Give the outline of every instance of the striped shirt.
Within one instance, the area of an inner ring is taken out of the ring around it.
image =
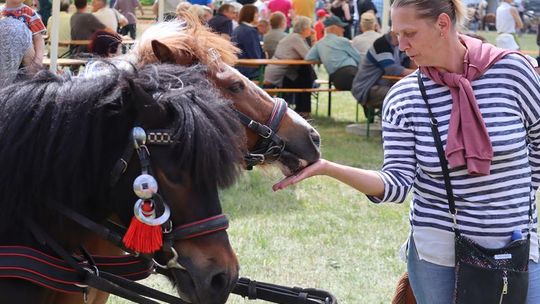
[[[513,230],[520,229],[525,237],[528,225],[529,200],[532,200],[534,226],[532,230],[530,258],[538,263],[538,247],[536,205],[534,201],[540,178],[540,79],[530,65],[522,56],[512,54],[506,56],[495,64],[478,79],[471,82],[481,112],[491,140],[494,152],[490,176],[469,176],[465,167],[449,168],[455,199],[458,226],[463,233],[485,247],[498,248],[509,244]],[[412,187],[413,193],[409,217],[412,228],[412,233],[420,258],[439,265],[454,266],[454,237],[451,217],[449,213],[443,177],[432,134],[426,106],[419,89],[415,72],[396,84],[386,96],[382,112],[384,148],[384,163],[380,174],[385,186],[384,196],[382,200],[370,197],[373,202],[403,202]],[[452,104],[451,94],[448,87],[439,85],[423,76],[429,103],[435,117],[439,122],[438,128],[445,147]]]

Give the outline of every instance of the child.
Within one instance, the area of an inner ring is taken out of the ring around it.
[[[324,36],[324,25],[323,23],[327,16],[329,16],[329,15],[325,9],[318,9],[316,13],[317,17],[317,21],[314,26],[314,29],[316,33],[316,39],[317,41],[321,40]]]
[[[42,62],[44,54],[45,44],[42,34],[46,33],[46,28],[40,16],[31,8],[23,3],[23,0],[7,0],[1,12],[3,16],[9,17],[23,21],[30,30],[32,34],[32,39],[35,55],[33,61],[33,66],[37,68],[42,67]]]

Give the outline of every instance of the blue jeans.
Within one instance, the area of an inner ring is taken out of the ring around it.
[[[418,304],[453,304],[455,280],[454,267],[441,266],[419,259],[412,237],[409,242],[407,267],[409,275],[409,280]],[[527,304],[536,304],[540,303],[540,264],[530,261],[529,264],[529,286],[527,300]]]

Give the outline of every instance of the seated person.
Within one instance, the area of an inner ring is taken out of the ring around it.
[[[196,4],[192,4],[188,9],[188,12],[192,14],[193,16],[197,17],[201,24],[206,25],[208,24],[208,22],[212,17],[212,11],[208,6]]]
[[[94,33],[91,39],[90,43],[88,47],[89,51],[95,56],[104,57],[104,58],[111,57],[118,55],[121,49],[120,47],[122,40],[121,36],[116,33],[114,33],[102,30],[99,30]]]
[[[306,60],[321,61],[329,75],[329,79],[338,90],[350,90],[354,76],[355,76],[361,55],[357,50],[353,48],[350,41],[342,36],[348,23],[342,22],[340,18],[335,16],[329,16],[324,22],[326,33],[323,39],[317,42],[309,51],[305,58]]]
[[[93,14],[86,12],[87,4],[87,0],[75,0],[74,3],[76,8],[76,12],[71,16],[70,25],[71,23],[71,40],[90,40],[93,34],[98,30],[104,30],[106,29],[110,31],[117,30],[111,28],[107,29],[105,25],[98,20]],[[72,47],[72,52],[77,54],[82,52],[86,52],[87,50],[86,46],[80,46],[76,47]]]
[[[316,75],[311,65],[275,65],[269,64],[265,71],[265,82],[270,82],[274,87],[293,88],[312,88],[316,79]],[[274,55],[272,59],[303,59],[309,51],[309,47],[305,39],[315,34],[311,26],[311,19],[304,16],[300,16],[294,19],[293,24],[292,32],[279,42]],[[294,93],[292,100],[286,100],[291,104],[294,100],[295,107],[295,111],[305,118],[309,118],[311,111],[311,93]]]
[[[366,107],[381,107],[383,101],[393,82],[389,80],[382,79],[382,75],[405,76],[413,72],[416,68],[409,58],[404,52],[399,51],[397,36],[392,31],[375,40],[361,64],[354,79],[351,93],[357,100],[361,104]]]
[[[232,20],[234,19],[235,15],[235,8],[230,4],[226,3],[221,5],[217,11],[217,14],[208,21],[208,26],[215,32],[222,35],[225,35],[230,38],[232,35],[233,28],[233,24]]]
[[[238,57],[241,59],[263,59],[264,55],[261,47],[257,28],[258,16],[258,11],[257,7],[251,4],[247,4],[242,7],[239,14],[239,25],[233,31],[232,40],[241,51],[240,55]],[[241,67],[237,67],[238,71],[250,79],[255,79],[259,77],[259,68]]]
[[[0,85],[6,85],[10,83],[16,78],[19,73],[19,68],[21,64],[32,70],[33,61],[35,54],[32,41],[32,35],[30,31],[24,23],[16,19],[3,17],[0,16]]]
[[[367,12],[362,15],[360,21],[360,26],[361,34],[357,36],[352,39],[352,43],[353,47],[357,49],[361,55],[365,55],[370,47],[372,46],[374,41],[378,38],[383,34],[378,32],[378,25],[376,17],[373,13]]]
[[[270,21],[271,30],[264,36],[263,41],[263,51],[267,54],[268,58],[272,58],[279,42],[282,39],[286,36],[285,30],[287,26],[287,20],[284,14],[280,12],[275,12],[270,15],[269,23]]]
[[[259,34],[259,38],[260,42],[263,42],[264,35],[265,35],[269,32],[270,28],[269,21],[264,19],[261,19],[258,21],[257,28]]]

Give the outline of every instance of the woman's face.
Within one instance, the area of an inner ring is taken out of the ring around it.
[[[393,8],[391,12],[392,26],[392,31],[397,35],[399,43],[400,50],[405,52],[418,66],[435,66],[440,60],[441,50],[446,47],[445,40],[435,22],[427,19],[418,19],[415,9],[408,7]]]

